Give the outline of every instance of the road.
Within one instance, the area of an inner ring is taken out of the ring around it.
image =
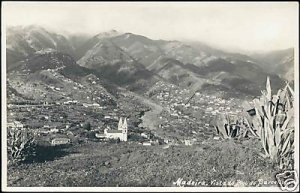
[[[151,110],[146,112],[145,113],[141,119],[142,119],[142,123],[138,126],[147,128],[151,130],[155,130],[157,129],[159,124],[160,124],[159,119],[161,113],[164,108],[151,100],[132,92],[127,92],[127,94],[129,94],[142,103],[151,108]]]

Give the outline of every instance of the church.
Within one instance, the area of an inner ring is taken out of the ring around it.
[[[127,141],[127,131],[128,133],[127,119],[125,118],[123,122],[121,117],[118,124],[118,129],[116,130],[110,130],[106,128],[105,130],[104,128],[104,133],[102,134],[96,134],[95,136],[98,138],[115,139],[120,139],[120,141]]]

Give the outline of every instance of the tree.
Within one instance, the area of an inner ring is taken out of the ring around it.
[[[83,125],[83,129],[89,131],[91,130],[91,126],[90,122],[88,122]]]

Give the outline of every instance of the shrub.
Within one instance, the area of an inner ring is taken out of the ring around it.
[[[36,146],[34,137],[34,133],[32,132],[28,129],[17,129],[13,128],[8,131],[7,141],[8,161],[9,164],[16,164],[25,161],[27,161],[35,156],[35,146]]]
[[[119,138],[115,139],[108,139],[109,144],[110,143],[114,143],[117,144],[121,142]]]

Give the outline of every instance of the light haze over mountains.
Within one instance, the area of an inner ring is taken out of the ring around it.
[[[298,21],[297,6],[292,2],[282,3],[209,3],[191,2],[187,3],[179,2],[168,3],[164,2],[134,3],[125,3],[120,2],[116,3],[95,3],[91,2],[87,3],[27,3],[23,4],[13,3],[8,3],[4,4],[4,10],[3,14],[7,25],[17,26],[18,25],[40,25],[51,31],[61,34],[87,34],[92,36],[98,33],[107,31],[114,29],[123,33],[129,32],[136,34],[140,34],[153,39],[188,41],[200,41],[213,47],[232,52],[237,52],[247,54],[258,51],[259,53],[285,49],[296,46],[297,38],[297,25]]]

